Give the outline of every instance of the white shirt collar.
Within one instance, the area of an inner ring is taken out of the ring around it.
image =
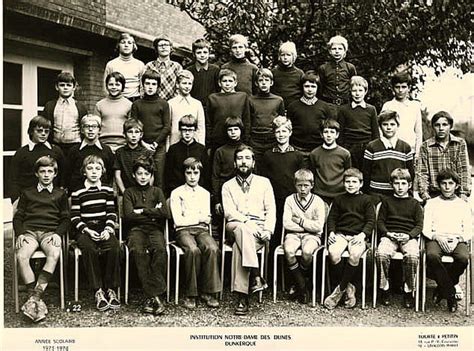
[[[194,187],[189,186],[186,182],[184,185],[184,189],[187,191],[192,192],[196,192],[198,187],[200,186],[198,185]]]
[[[53,183],[51,183],[47,186],[46,187],[44,186],[40,183],[38,183],[37,188],[38,192],[40,192],[45,189],[50,193],[54,192],[53,191]]]
[[[338,145],[336,144],[338,143],[334,143],[330,146],[329,146],[324,143],[323,142],[322,147],[325,149],[329,150],[337,148]]]
[[[180,94],[178,96],[179,102],[183,102],[184,101],[188,104],[190,104],[190,100],[191,96],[189,93],[187,96],[184,96]]]
[[[209,68],[209,62],[205,62],[207,63],[205,65],[201,65],[197,60],[195,66],[197,71],[200,72],[202,70],[207,71]]]
[[[27,144],[28,146],[28,148],[30,152],[33,151],[34,147],[39,143],[35,143],[30,140],[29,140]],[[43,143],[47,148],[51,150],[52,148],[51,144],[47,141]]]
[[[86,179],[84,182],[84,185],[86,189],[88,189],[92,187],[96,187],[100,190],[102,186],[102,185],[100,180],[94,184],[90,183],[89,180]]]
[[[354,110],[357,106],[359,106],[365,109],[367,106],[366,102],[365,101],[359,102],[361,103],[357,103],[353,101],[351,102],[351,106]]]
[[[58,102],[61,103],[64,101],[66,101],[70,104],[74,102],[74,100],[73,96],[71,96],[65,99],[61,97],[58,98]]]
[[[386,148],[395,148],[396,144],[397,144],[398,138],[396,137],[394,137],[390,140],[383,136],[379,137]]]
[[[85,146],[90,145],[86,142],[85,138],[81,143],[80,148],[79,146],[79,150],[82,150]],[[103,150],[103,147],[100,142],[99,139],[92,145],[98,146],[97,147],[101,150]]]

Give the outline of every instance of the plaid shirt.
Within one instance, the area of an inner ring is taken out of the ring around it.
[[[157,60],[148,62],[146,65],[145,69],[154,71],[160,75],[161,81],[160,85],[158,89],[158,96],[163,99],[167,101],[175,96],[176,96],[176,82],[178,73],[184,68],[178,63],[170,60],[162,61],[158,59]]]
[[[439,191],[439,187],[436,181],[436,177],[441,169],[449,168],[456,172],[461,178],[461,184],[460,193],[469,196],[471,191],[471,182],[469,161],[467,147],[465,140],[450,134],[449,142],[445,148],[438,143],[434,137],[427,140],[422,144],[416,172],[418,180],[418,190],[422,199],[427,200],[430,191]]]

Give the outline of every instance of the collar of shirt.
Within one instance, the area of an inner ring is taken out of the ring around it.
[[[312,196],[312,194],[308,194],[307,196],[303,197],[301,197],[298,193],[297,197],[301,204],[302,202],[303,204],[303,201],[307,203],[311,198]]]
[[[44,186],[40,183],[38,183],[37,188],[38,192],[40,192],[45,189],[50,193],[54,192],[53,191],[53,184],[51,183],[45,187],[46,186]]]
[[[41,143],[33,143],[30,139],[27,144],[28,145],[28,149],[30,152],[33,151],[34,147],[39,144]],[[51,144],[47,141],[43,143],[47,148],[51,150],[52,148]]]
[[[338,145],[335,143],[333,143],[333,144],[329,146],[324,143],[322,144],[322,148],[329,150],[337,148]]]
[[[449,136],[449,140],[448,144],[450,144],[452,142],[457,143],[461,143],[462,138],[457,137],[450,133]],[[427,142],[428,146],[431,146],[440,145],[438,141],[437,141],[435,137],[428,139]]]
[[[394,137],[390,140],[386,138],[383,136],[381,136],[380,139],[386,148],[389,148],[394,149],[397,143],[398,139],[397,137]]]
[[[395,194],[393,194],[395,198],[408,198],[409,196],[409,194],[408,193],[403,196],[400,196],[394,193]]]
[[[343,66],[341,65],[345,64],[345,60],[344,58],[339,61],[335,61],[333,58],[330,62],[329,60],[330,63],[333,67],[338,66]]]
[[[291,152],[295,151],[295,149],[292,145],[288,145],[285,149],[280,148],[277,144],[277,146],[273,147],[272,152],[279,153],[284,153]]]
[[[308,99],[304,96],[303,95],[300,99],[300,101],[304,103],[305,104],[310,106],[315,104],[318,100],[318,98],[316,97],[310,98],[312,99]]]
[[[91,145],[87,143],[86,140],[83,140],[80,145],[79,150],[82,150],[85,146],[89,145]],[[94,145],[100,149],[101,150],[103,150],[103,146],[101,144],[99,140],[98,140],[92,145]]]
[[[184,185],[184,190],[187,192],[196,192],[197,190],[198,185],[194,187],[189,186],[186,182]]]
[[[169,57],[166,59],[157,58],[156,62],[156,66],[159,67],[163,64],[164,64],[167,69],[170,65],[171,61]]]
[[[102,185],[100,180],[94,184],[90,183],[89,180],[86,179],[84,182],[84,185],[86,189],[88,189],[96,187],[100,190]]]
[[[362,107],[364,110],[367,106],[367,105],[365,101],[359,102],[361,103],[357,103],[353,101],[352,100],[351,105],[352,109],[354,109],[358,106]]]
[[[71,96],[65,99],[61,97],[58,98],[58,103],[62,103],[67,102],[69,104],[75,103],[74,102],[74,98]]]
[[[180,94],[176,96],[179,98],[177,99],[179,103],[184,102],[186,102],[189,106],[191,103],[191,96],[189,94],[186,96],[184,96]]]
[[[207,63],[205,65],[201,65],[197,60],[195,64],[195,65],[197,72],[200,72],[201,70],[208,71],[209,67],[209,62],[205,62]]]
[[[242,187],[245,183],[250,187],[253,178],[253,174],[251,174],[246,178],[245,179],[239,175],[236,176],[236,180],[239,185],[240,186]]]

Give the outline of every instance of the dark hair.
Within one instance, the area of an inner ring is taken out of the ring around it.
[[[399,127],[400,125],[400,119],[399,115],[396,111],[386,110],[387,111],[382,111],[379,115],[377,120],[380,127],[383,124],[381,123],[394,119]]]
[[[198,129],[198,125],[196,117],[191,114],[188,114],[181,117],[178,123],[178,129],[181,130],[181,127],[185,126],[190,127],[195,127],[195,131],[196,130]]]
[[[189,157],[185,159],[183,163],[183,172],[187,170],[188,169],[197,169],[200,171],[202,171],[203,167],[202,162],[199,160],[193,157]]]
[[[203,38],[200,38],[198,39],[192,43],[192,51],[194,54],[197,49],[207,48],[210,50],[211,48],[211,44],[207,40]]]
[[[72,83],[73,83],[74,87],[76,84],[76,80],[74,76],[69,72],[65,71],[63,71],[57,75],[56,80],[56,85],[61,82]]]
[[[330,118],[328,119],[322,120],[320,124],[320,131],[322,135],[324,129],[335,129],[338,133],[340,130],[340,124],[335,120]]]
[[[136,44],[134,36],[133,36],[129,33],[128,33],[124,32],[126,33],[121,33],[117,41],[116,46],[116,51],[119,52],[119,45],[122,40],[125,39],[131,38],[133,41],[133,48],[132,53],[134,53],[138,49]]]
[[[310,82],[316,84],[318,87],[319,89],[319,84],[320,80],[319,76],[313,72],[306,72],[302,77],[300,81],[301,87],[305,84],[303,83]]]
[[[159,74],[156,72],[152,70],[146,70],[143,74],[141,78],[142,85],[143,84],[144,84],[146,79],[150,79],[158,81],[157,82],[158,87],[160,87],[161,83],[161,79]]]
[[[40,127],[47,129],[50,129],[50,133],[52,132],[51,129],[51,121],[42,116],[35,116],[30,120],[27,132],[28,132],[29,138],[31,139],[35,128]]]
[[[143,168],[147,171],[153,174],[154,170],[154,163],[152,158],[143,155],[138,157],[137,158],[133,163],[132,170],[133,174],[135,174],[138,169],[138,168],[142,167]]]
[[[167,41],[169,44],[172,52],[173,44],[169,38],[165,37],[157,37],[159,38],[155,38],[153,42],[153,46],[156,52],[158,53],[158,43],[161,41]]]
[[[107,86],[111,78],[113,78],[117,81],[121,83],[122,87],[121,91],[123,92],[125,88],[126,81],[124,76],[120,72],[114,71],[116,72],[112,72],[107,75],[105,81],[106,86]]]
[[[247,150],[251,151],[253,160],[255,160],[255,156],[253,148],[251,146],[244,144],[240,144],[236,149],[234,152],[234,161],[236,160],[237,154],[243,151]]]
[[[228,76],[232,77],[236,82],[237,80],[237,76],[236,72],[230,69],[224,68],[219,71],[218,79],[219,83],[223,78],[224,77]]]
[[[56,174],[57,174],[58,170],[58,165],[56,160],[52,157],[48,155],[47,156],[43,156],[38,158],[35,163],[34,166],[34,173],[36,173],[38,172],[40,167],[53,167]]]
[[[454,121],[452,117],[448,112],[444,111],[440,111],[433,115],[433,116],[431,120],[431,125],[434,126],[434,123],[440,119],[441,118],[446,118],[451,127],[453,127]]]
[[[461,180],[459,175],[453,170],[449,168],[445,168],[441,170],[440,170],[436,177],[436,181],[438,185],[442,182],[440,181],[451,179],[458,185],[461,183]]]
[[[125,121],[123,124],[123,132],[125,135],[127,131],[133,128],[136,128],[142,131],[143,133],[143,127],[144,129],[143,123],[139,120],[132,118],[130,118],[126,120]]]
[[[393,87],[397,84],[403,83],[407,83],[410,86],[412,82],[412,78],[411,78],[410,74],[409,74],[405,72],[401,72],[393,75],[391,79],[391,86]]]

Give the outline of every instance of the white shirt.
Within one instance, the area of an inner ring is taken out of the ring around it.
[[[197,122],[197,129],[195,133],[195,137],[196,141],[204,145],[205,145],[205,119],[204,110],[201,102],[189,95],[185,97],[181,95],[179,95],[172,98],[168,101],[170,111],[171,127],[171,131],[169,141],[169,145],[173,145],[181,139],[181,134],[179,130],[179,120],[184,116],[190,114],[196,118]]]
[[[177,228],[192,226],[197,226],[204,223],[209,225],[211,216],[210,207],[210,193],[199,185],[193,188],[185,184],[180,186],[172,191],[170,197],[170,207],[174,223]]]

